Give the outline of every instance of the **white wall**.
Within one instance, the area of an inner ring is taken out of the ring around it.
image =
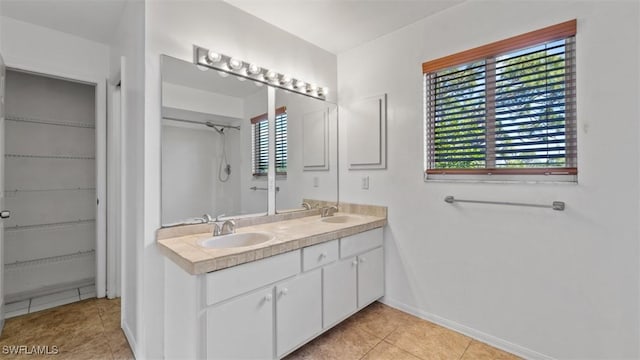
[[[188,87],[167,82],[163,82],[162,95],[162,106],[182,109],[204,113],[236,118],[241,118],[243,115],[243,103],[242,99]]]
[[[137,358],[144,358],[141,320],[142,316],[142,264],[140,260],[143,245],[144,203],[143,191],[144,181],[144,138],[145,134],[144,109],[145,95],[144,91],[145,15],[145,2],[131,0],[125,7],[121,21],[116,31],[109,59],[112,80],[119,72],[122,78],[123,110],[122,124],[123,128],[122,151],[125,155],[122,167],[124,181],[122,187],[124,203],[122,205],[124,223],[122,224],[123,232],[122,244],[124,256],[121,260],[123,265],[122,327]],[[121,57],[124,57],[124,68],[120,67]]]
[[[12,18],[3,17],[0,32],[2,48],[0,49],[8,66],[74,79],[91,81],[97,79],[103,79],[107,77],[109,66],[109,46],[47,28],[16,20]]]
[[[335,89],[337,84],[336,61],[335,56],[292,35],[265,23],[223,2],[152,1],[147,3],[146,22],[146,100],[145,111],[146,117],[144,141],[145,152],[144,167],[144,219],[143,288],[144,296],[143,331],[145,355],[151,358],[161,357],[163,349],[163,320],[161,315],[164,308],[162,278],[163,257],[155,247],[155,232],[160,225],[160,55],[165,54],[192,62],[192,47],[195,43],[269,68],[303,78],[308,81],[326,85],[331,89]]]
[[[338,56],[339,101],[343,104],[371,95],[388,93],[388,170],[379,171],[348,171],[345,164],[348,136],[341,118],[341,156],[340,201],[388,205],[389,225],[386,229],[386,302],[464,331],[492,343],[530,357],[550,356],[557,358],[639,358],[639,252],[638,233],[639,141],[639,11],[637,2],[589,1],[585,2],[513,2],[505,1],[467,2],[420,21]],[[579,185],[423,182],[423,95],[421,66],[422,62],[574,18],[578,20],[577,48]],[[442,201],[447,194],[463,198],[545,203],[560,199],[568,204],[566,211],[475,205],[449,205]],[[360,178],[370,175],[370,190],[360,190]]]
[[[4,17],[3,12],[3,8],[4,7],[0,6],[0,50],[2,49],[3,45],[3,38],[2,34],[3,34],[2,28],[3,28]],[[1,294],[1,290],[0,292]]]

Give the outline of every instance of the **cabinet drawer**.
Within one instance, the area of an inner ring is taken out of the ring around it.
[[[383,228],[378,228],[340,239],[340,258],[346,258],[380,246],[383,244]]]
[[[338,240],[334,240],[329,242],[316,245],[304,248],[302,253],[303,259],[303,271],[307,271],[324,265],[332,262],[338,259],[339,245]]]
[[[221,301],[250,291],[275,282],[288,277],[294,276],[300,272],[300,250],[294,251],[222,270],[209,273],[206,276],[206,301],[207,305],[215,304]]]

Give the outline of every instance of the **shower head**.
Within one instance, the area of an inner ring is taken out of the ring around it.
[[[212,128],[218,132],[219,134],[223,135],[224,133],[224,128],[220,126],[216,125],[211,122],[208,121],[204,124],[207,126]]]

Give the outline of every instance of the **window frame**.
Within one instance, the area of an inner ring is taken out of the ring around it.
[[[430,112],[429,78],[436,73],[454,67],[481,61],[486,61],[487,72],[490,71],[490,62],[502,55],[551,42],[574,37],[570,43],[571,47],[565,49],[565,53],[571,51],[575,51],[575,38],[577,26],[575,19],[526,33],[423,63],[424,119],[424,181],[431,180],[494,181],[512,181],[577,182],[578,167],[577,158],[577,110],[575,106],[577,98],[574,85],[566,112],[570,116],[564,119],[565,123],[566,167],[490,167],[485,164],[485,168],[451,168],[447,169],[431,168],[433,160],[430,155],[435,152],[430,141],[433,137],[433,123],[428,119],[436,117]],[[487,111],[484,125],[487,130],[491,126],[495,126],[495,122],[491,122],[489,111]],[[565,77],[564,84],[575,83],[575,73],[571,72],[569,78]],[[485,154],[485,162],[495,151],[495,144],[487,142],[487,146],[493,146],[494,148]],[[575,57],[571,57],[570,66],[575,69]],[[485,104],[489,103],[490,97],[487,93],[485,97]],[[496,107],[489,104],[488,110]]]
[[[256,161],[257,155],[256,141],[257,129],[258,124],[263,124],[267,122],[269,114],[265,113],[250,118],[250,122],[252,126],[251,135],[251,153],[252,159],[251,163],[252,169],[252,175],[255,177],[263,177],[268,175],[268,165],[266,171],[262,172],[258,172],[256,168],[258,164]],[[284,152],[285,161],[288,166],[288,119],[286,106],[278,107],[275,112],[276,128],[278,127],[278,118],[285,114],[284,122],[286,122],[284,140],[286,144],[287,151]],[[279,139],[276,132],[276,169],[278,168],[277,163],[278,160],[277,143]],[[267,146],[266,150],[268,154],[268,146],[269,148],[268,139],[269,129],[267,125],[267,130],[264,134],[267,138]],[[276,172],[276,175],[281,176],[286,176],[288,171],[280,172]]]

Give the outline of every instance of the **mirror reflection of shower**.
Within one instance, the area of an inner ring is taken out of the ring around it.
[[[222,182],[228,181],[231,174],[231,166],[228,160],[226,146],[226,137],[224,132],[225,128],[221,126],[215,124],[209,121],[204,124],[207,126],[214,129],[222,138],[221,145],[221,149],[218,170],[218,179]]]

